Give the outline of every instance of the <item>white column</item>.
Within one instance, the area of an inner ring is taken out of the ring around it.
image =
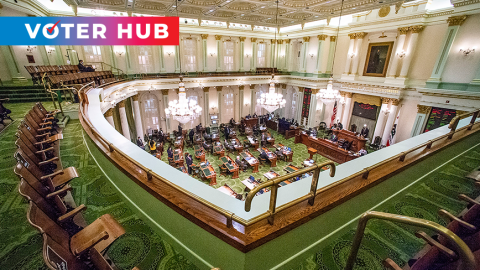
[[[328,35],[319,35],[317,36],[318,40],[317,59],[314,73],[322,73],[322,58],[325,45],[325,40],[327,36]]]
[[[162,73],[166,72],[165,63],[164,57],[165,57],[164,53],[163,46],[158,46],[159,50],[160,66],[160,72]]]
[[[104,115],[106,119],[109,123],[111,126],[115,128],[115,126],[113,116],[113,109],[108,109],[105,113]]]
[[[359,67],[360,52],[363,40],[363,38],[368,34],[364,32],[356,33],[356,35],[357,39],[355,49],[355,54],[353,59],[352,74],[357,75]]]
[[[118,103],[119,109],[120,118],[122,130],[122,135],[123,133],[124,137],[131,141],[130,134],[127,118],[125,107],[125,101],[123,100]]]
[[[352,100],[352,93],[347,92],[345,95],[345,103],[343,112],[343,116],[341,122],[345,129],[348,129],[348,121],[350,117],[351,111],[350,111]]]
[[[350,70],[351,63],[352,59],[351,57],[353,53],[355,41],[356,34],[354,33],[350,33],[352,34],[348,34],[348,35],[350,38],[349,48],[347,54],[347,58],[345,67],[344,74],[349,74]]]
[[[275,60],[276,50],[276,46],[275,39],[273,39],[271,40],[270,57],[270,67],[275,67]]]
[[[330,36],[330,42],[328,54],[327,64],[326,68],[325,73],[329,74],[333,74],[333,63],[335,50],[336,40],[336,36]]]
[[[217,99],[218,105],[217,104],[218,110],[218,116],[219,124],[222,123],[223,123],[222,118],[222,107],[224,100],[222,90],[222,86],[216,86],[217,95]],[[229,120],[228,118],[227,122]]]
[[[390,100],[387,98],[382,98],[382,104],[381,108],[376,124],[374,132],[374,134],[371,138],[371,141],[372,143],[377,136],[382,136],[384,131],[385,124],[386,118],[387,113],[388,115],[388,104]]]
[[[411,133],[411,137],[412,137],[416,136],[422,133],[426,124],[427,120],[427,116],[429,113],[432,107],[423,105],[417,104],[417,113],[416,118],[413,125]]]
[[[135,123],[137,136],[139,136],[142,138],[144,137],[142,136],[146,133],[143,129],[142,124],[142,120],[139,103],[138,98],[139,98],[138,94],[133,96],[132,95],[133,104],[133,108],[135,119]]]
[[[221,56],[222,56],[222,42],[221,40],[222,36],[220,35],[215,35],[216,43],[217,58],[216,59],[216,71],[218,72],[222,71],[222,66],[223,60]]]
[[[399,63],[400,58],[399,55],[402,55],[403,50],[404,46],[406,35],[409,29],[408,27],[398,28],[400,34],[398,38],[395,51],[393,51],[391,57],[392,61],[390,67],[388,71],[387,77],[392,77],[392,78],[396,77],[396,75]]]
[[[162,92],[162,97],[164,108],[168,108],[169,99],[168,96],[168,89],[163,89]],[[170,124],[170,118],[166,117],[165,116],[166,122],[166,132],[170,132],[171,131]]]
[[[203,117],[203,126],[208,126],[211,124],[210,121],[209,115],[210,111],[209,100],[209,87],[206,87],[202,89],[203,91],[204,102],[203,109],[203,113],[202,111]]]
[[[18,61],[13,48],[12,46],[0,46],[0,50],[3,54],[6,64],[7,67],[10,73],[13,83],[20,83],[25,82],[28,80],[26,78],[22,76],[20,69],[20,68],[24,68],[19,66]]]
[[[175,59],[174,57],[175,70],[176,74],[178,72],[180,72],[180,60],[181,62],[180,55],[180,46],[175,46]]]
[[[290,53],[291,48],[290,43],[290,39],[286,39],[285,42],[285,47],[284,64],[284,71],[289,71]]]
[[[406,55],[403,60],[400,76],[402,78],[406,78],[408,74],[409,67],[414,54],[419,32],[421,32],[424,28],[424,26],[419,25],[421,26],[415,26],[409,27],[412,31],[408,44]]]
[[[244,85],[240,85],[239,88],[238,100],[239,102],[238,107],[239,105],[239,109],[238,111],[239,115],[236,119],[236,121],[238,121],[243,117],[244,101]]]
[[[257,48],[256,44],[257,38],[251,38],[252,48],[252,55],[251,59],[250,68],[251,71],[255,71],[256,70],[257,58]]]
[[[201,34],[202,40],[202,57],[203,67],[203,71],[206,72],[208,71],[208,65],[207,42],[208,34]]]
[[[256,103],[256,92],[255,85],[250,85],[251,93],[251,99],[250,110],[250,114],[253,115],[255,111]]]
[[[317,104],[316,94],[318,93],[318,89],[312,89],[312,93],[311,95],[309,112],[308,121],[308,127],[314,127],[315,125],[316,108]]]
[[[301,53],[301,65],[300,72],[306,72],[307,64],[307,54],[310,37],[303,37],[303,41]]]
[[[386,123],[382,137],[382,145],[386,145],[386,144],[390,137],[392,128],[396,118],[397,113],[398,103],[399,102],[396,98],[396,100],[392,100],[392,104],[390,108],[390,112]]]
[[[301,121],[302,109],[303,105],[304,93],[304,89],[303,87],[299,87],[299,92],[297,96],[296,109],[296,114],[295,121],[296,119],[299,123],[300,125]]]
[[[244,71],[244,60],[245,54],[244,49],[245,37],[239,37],[240,43],[240,53],[239,58],[240,64],[239,69],[240,71]]]

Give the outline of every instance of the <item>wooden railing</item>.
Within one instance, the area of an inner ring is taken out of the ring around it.
[[[415,162],[450,144],[451,142],[469,134],[462,134],[452,140],[453,136],[461,131],[472,131],[480,111],[478,110],[457,116],[450,123],[450,132],[373,165],[324,187],[317,189],[320,171],[325,166],[331,167],[329,173],[332,178],[335,174],[335,166],[333,162],[327,162],[303,169],[296,172],[275,178],[256,187],[248,195],[245,202],[245,211],[250,211],[253,198],[259,190],[267,187],[271,187],[269,211],[248,220],[243,219],[232,212],[224,209],[177,185],[130,157],[100,134],[91,123],[85,113],[88,103],[87,92],[95,85],[87,84],[79,90],[80,102],[79,117],[84,128],[93,140],[112,161],[125,168],[127,174],[151,193],[157,193],[164,199],[161,194],[164,190],[158,188],[158,182],[176,193],[175,199],[185,196],[181,203],[173,203],[184,211],[191,220],[200,220],[203,227],[207,227],[210,232],[215,231],[218,237],[235,247],[245,252],[269,240],[275,238],[272,235],[289,226],[294,227],[298,226],[300,220],[305,222],[335,206],[361,191],[369,185],[382,180],[394,172]],[[313,175],[310,192],[306,195],[278,207],[276,205],[278,184],[291,178],[312,171]],[[470,124],[457,130],[458,123],[461,119],[472,116]],[[282,215],[284,222],[276,224],[273,219],[277,215]],[[191,202],[195,204],[196,213],[191,213],[192,205],[185,206]],[[292,213],[302,211],[303,217]],[[234,221],[241,227],[232,226]],[[211,215],[207,213],[216,213],[217,217]],[[217,218],[223,216],[224,222]],[[407,155],[413,158],[406,160]],[[100,86],[104,88],[110,84]],[[318,197],[323,200],[314,200]],[[261,225],[251,226],[257,223]],[[374,170],[375,175],[371,176]],[[117,163],[121,160],[121,164]]]

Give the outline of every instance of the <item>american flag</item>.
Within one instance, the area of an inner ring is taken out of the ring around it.
[[[333,110],[333,114],[331,118],[331,122],[330,127],[332,127],[334,125],[336,117],[337,111],[337,102],[336,100],[334,106]]]

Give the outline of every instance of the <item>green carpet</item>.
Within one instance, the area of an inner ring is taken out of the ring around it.
[[[452,160],[437,170],[427,175],[420,181],[411,186],[392,199],[387,201],[374,210],[425,219],[438,223],[444,226],[448,223],[436,213],[442,208],[457,215],[466,207],[466,203],[458,199],[458,194],[463,193],[473,198],[480,196],[480,189],[474,186],[474,181],[464,178],[468,173],[480,165],[480,147],[477,146],[464,154]],[[424,245],[423,241],[415,237],[413,233],[419,229],[392,222],[377,220],[373,220],[368,223],[365,236],[358,254],[355,269],[375,270],[380,269],[385,269],[382,264],[383,260],[388,257],[395,261],[399,266],[403,267],[411,257],[417,253]],[[355,232],[357,221],[352,226],[348,227],[346,232],[335,239],[329,244],[310,257],[295,269],[319,269],[326,270],[343,269],[349,254]]]
[[[64,131],[64,138],[61,142],[61,158],[63,167],[75,166],[78,170],[81,177],[72,181],[73,191],[73,196],[77,204],[85,204],[88,208],[83,214],[89,224],[105,213],[109,213],[117,219],[126,230],[126,234],[115,241],[107,250],[107,254],[120,269],[131,269],[137,265],[141,270],[150,269],[198,269],[183,256],[177,252],[129,209],[94,162],[82,140],[82,128],[79,120],[71,120]],[[42,259],[42,237],[27,221],[26,215],[28,203],[17,191],[19,181],[13,170],[16,161],[13,157],[16,147],[14,143],[16,129],[22,116],[32,107],[33,103],[12,105],[8,106],[12,111],[12,118],[17,120],[0,134],[0,176],[0,269],[26,269],[47,269]]]

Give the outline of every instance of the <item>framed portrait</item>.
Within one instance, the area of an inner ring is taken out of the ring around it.
[[[28,62],[29,63],[35,63],[34,56],[32,55],[26,55]]]
[[[382,43],[370,43],[368,48],[364,71],[363,72],[363,76],[368,76],[385,77],[387,70],[390,58],[393,45],[393,42],[386,42]]]

